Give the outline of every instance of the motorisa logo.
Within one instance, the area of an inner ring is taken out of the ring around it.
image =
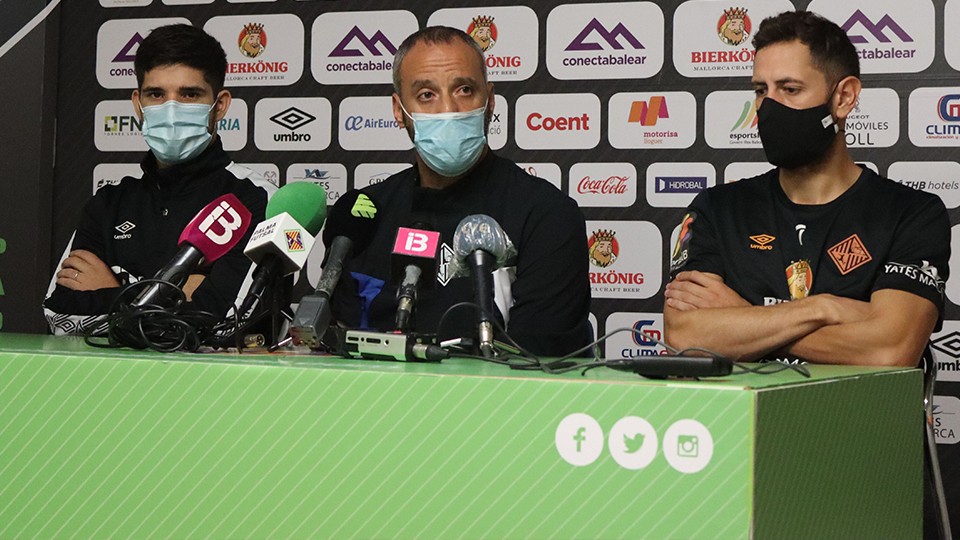
[[[562,172],[559,166],[555,163],[537,162],[516,163],[516,165],[525,171],[529,175],[546,180],[561,190]]]
[[[138,163],[100,163],[95,166],[93,173],[93,180],[92,193],[94,194],[100,189],[106,186],[113,185],[118,185],[123,178],[128,177],[138,178],[142,177],[142,170]]]
[[[101,151],[146,151],[148,148],[141,132],[142,122],[135,114],[131,100],[110,100],[99,102],[95,108],[94,119],[94,140],[96,148]]]
[[[960,87],[918,88],[911,92],[908,102],[909,132],[910,141],[916,146],[925,147],[937,147],[960,146]]]
[[[600,99],[594,94],[526,94],[517,98],[515,116],[515,137],[517,145],[523,149],[589,149],[597,147],[600,140]]]
[[[701,191],[716,184],[716,171],[712,163],[698,162],[681,163],[677,162],[652,163],[647,169],[645,191],[648,203],[653,207],[684,208],[690,205],[697,194]]]
[[[218,39],[226,50],[228,64],[225,84],[229,87],[246,86],[284,86],[294,84],[302,75],[304,63],[304,27],[299,17],[291,14],[263,14],[259,15],[226,16],[212,17],[204,26],[204,30]]]
[[[762,148],[757,127],[758,119],[756,109],[754,105],[754,92],[748,91],[718,91],[710,93],[705,100],[705,118],[704,132],[706,141],[709,146],[719,149],[732,148]]]
[[[248,108],[246,103],[243,99],[233,98],[226,115],[218,122],[216,127],[217,133],[221,138],[224,150],[231,151],[237,151],[242,149],[247,145],[249,123],[248,118]]]
[[[644,221],[587,221],[589,272],[592,298],[646,299],[654,296],[660,288],[662,271],[661,267],[663,246],[660,232],[655,224]]]
[[[950,161],[930,162],[893,162],[887,170],[887,177],[915,189],[931,192],[937,195],[941,198],[948,209],[957,208],[960,204],[960,163]]]
[[[622,162],[620,163],[577,163],[571,167],[569,175],[570,180],[569,194],[581,207],[630,207],[636,202],[637,188],[637,174],[635,166],[630,163]]]
[[[954,21],[960,20],[960,0],[947,0],[944,9],[944,15],[943,19],[944,25],[944,54],[949,65],[955,70],[960,71],[960,33],[955,32],[953,27]]]
[[[942,329],[931,336],[930,345],[938,365],[937,381],[960,382],[960,321],[948,321],[943,321]],[[958,226],[954,226],[952,233],[952,247],[957,247]],[[959,287],[955,286],[951,287],[952,279],[947,282],[946,290],[948,297],[951,297],[951,288],[956,292]],[[955,258],[952,253],[951,259]],[[951,264],[955,261],[951,260]]]
[[[715,0],[694,0],[681,3],[674,14],[673,27],[673,61],[679,73],[687,77],[751,76],[755,51],[752,45],[752,38],[759,24],[763,19],[781,12],[794,10],[794,6],[787,0],[752,0],[733,2],[719,2]]]
[[[367,97],[348,97],[341,101],[339,112],[339,145],[345,150],[357,151],[368,150],[408,150],[414,147],[406,130],[394,117],[392,97],[388,96],[371,96]]]
[[[696,140],[696,128],[697,106],[695,97],[689,92],[657,92],[652,93],[617,93],[612,96],[608,104],[608,135],[611,146],[620,149],[645,148],[689,148]]]
[[[417,18],[412,12],[401,10],[382,11],[358,11],[323,13],[312,24],[311,69],[314,78],[320,83],[332,85],[357,84],[383,84],[392,82],[393,59],[398,47],[406,37],[419,29]]]
[[[347,174],[346,167],[339,163],[293,163],[286,169],[285,184],[297,182],[311,182],[324,188],[327,195],[328,206],[334,204],[347,189]]]
[[[527,6],[505,6],[501,7],[439,9],[428,18],[428,26],[442,25],[461,29],[471,36],[483,51],[489,80],[493,82],[526,80],[534,74],[538,66],[539,21],[535,12]]]
[[[949,267],[955,269],[960,267],[960,225],[954,225],[951,229],[951,253],[949,263]],[[957,272],[954,272],[947,281],[945,285],[945,292],[947,299],[956,304],[960,304],[960,277]],[[949,324],[953,324],[953,321],[943,321],[944,329]],[[960,372],[958,372],[957,379],[960,382]]]
[[[264,98],[258,101],[255,107],[255,123],[254,138],[256,146],[262,150],[323,150],[329,146],[331,138],[332,109],[330,103],[326,98]]]
[[[625,312],[614,312],[608,316],[605,323],[606,333],[620,329],[629,329],[631,332],[622,332],[610,337],[605,343],[605,359],[632,359],[664,354],[668,354],[665,348],[658,344],[657,340],[663,341],[663,315],[659,313]]]
[[[354,188],[359,189],[382,182],[391,176],[412,167],[411,163],[365,163],[357,166],[354,171]]]
[[[823,15],[841,26],[857,49],[862,73],[913,73],[922,71],[931,65],[934,55],[935,17],[934,6],[932,0],[914,0],[907,2],[900,0],[868,0],[857,2],[837,2],[833,0],[813,0],[807,9]]]
[[[558,6],[549,13],[547,20],[546,59],[548,69],[552,76],[560,80],[583,79],[628,79],[649,78],[661,72],[664,56],[664,18],[662,10],[653,2],[567,4]]]
[[[96,73],[99,84],[105,88],[133,89],[137,87],[133,62],[140,43],[156,27],[172,24],[191,24],[188,19],[179,17],[175,18],[127,19],[106,21],[100,27],[97,34]]]
[[[490,114],[490,120],[487,132],[487,142],[491,149],[498,150],[504,147],[507,141],[508,128],[509,106],[507,101],[504,97],[495,94],[494,110]]]
[[[732,162],[724,169],[723,178],[723,183],[732,183],[740,180],[754,177],[765,173],[775,168],[773,165],[767,162]]]
[[[853,110],[846,119],[844,134],[847,146],[855,148],[890,147],[898,142],[900,130],[900,101],[899,96],[895,90],[888,88],[872,88],[862,90]]]
[[[933,404],[933,415],[935,439],[937,444],[956,444],[960,439],[960,404],[960,399],[953,396],[945,396],[935,395],[932,400]]]

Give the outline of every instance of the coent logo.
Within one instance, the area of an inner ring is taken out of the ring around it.
[[[530,130],[535,131],[543,130],[550,131],[557,130],[561,131],[572,130],[586,130],[590,129],[589,125],[590,117],[585,113],[578,117],[545,117],[539,113],[532,113],[527,118],[527,126]]]
[[[594,94],[525,94],[516,101],[515,127],[516,141],[519,147],[525,149],[589,149],[598,146],[600,138],[600,99]]]

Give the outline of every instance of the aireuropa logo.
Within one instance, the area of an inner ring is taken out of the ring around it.
[[[108,20],[101,25],[97,34],[96,73],[99,84],[105,88],[136,89],[136,79],[133,66],[133,61],[140,43],[154,28],[171,24],[191,24],[189,20],[177,16],[177,18],[128,19],[120,20]]]
[[[101,151],[146,151],[148,148],[142,136],[142,123],[135,114],[130,100],[109,100],[99,102],[95,108],[94,117],[94,140],[96,148]]]
[[[608,107],[609,140],[612,147],[620,149],[641,148],[689,148],[696,141],[696,128],[697,106],[695,97],[690,92],[661,92],[657,93],[618,93],[611,96]]]
[[[354,171],[354,189],[360,189],[370,185],[377,184],[398,173],[411,167],[411,163],[365,163],[357,166]]]
[[[551,11],[547,19],[546,59],[548,69],[552,76],[560,80],[581,79],[631,79],[652,77],[662,69],[664,53],[664,19],[662,10],[652,1],[623,3],[568,4],[558,6]]]
[[[950,209],[960,207],[960,163],[951,161],[911,162],[893,162],[887,170],[887,177],[915,189],[931,192],[939,196],[943,201],[945,206]]]
[[[330,103],[327,98],[264,98],[258,101],[255,107],[255,117],[254,140],[257,147],[262,150],[323,150],[329,146],[331,138],[331,127],[332,111]]]
[[[380,84],[392,82],[393,59],[398,47],[406,37],[419,29],[417,18],[413,13],[403,10],[330,12],[321,14],[312,24],[311,69],[314,79],[323,84],[335,85],[352,84]]]
[[[600,99],[594,94],[525,94],[518,98],[515,107],[515,137],[517,145],[524,149],[592,149],[600,143]]]
[[[807,8],[832,20],[841,26],[857,49],[862,73],[913,73],[922,71],[931,65],[934,54],[935,16],[933,3],[929,0],[918,0],[907,2],[896,0],[871,0],[852,2],[840,2],[820,0],[813,0]]]
[[[625,469],[634,471],[644,469],[655,460],[658,449],[662,449],[666,462],[676,471],[686,474],[696,473],[707,467],[712,459],[714,448],[711,432],[699,421],[687,418],[675,421],[667,427],[662,440],[662,447],[655,427],[647,419],[632,415],[621,418],[612,426],[608,437],[604,437],[604,432],[598,421],[587,413],[573,413],[560,420],[554,433],[554,444],[560,457],[569,464],[578,467],[589,466],[599,459],[606,444],[614,461]]]
[[[605,343],[605,357],[612,359],[631,359],[666,354],[665,348],[654,340],[632,332],[621,332],[610,337]],[[607,333],[619,329],[625,328],[647,334],[659,340],[663,340],[663,316],[659,313],[633,312],[614,312],[607,317],[605,324]]]
[[[346,167],[339,163],[294,163],[287,168],[285,176],[286,184],[297,182],[311,182],[324,188],[327,195],[327,204],[334,204],[347,189],[347,174]]]
[[[498,6],[500,7],[468,8],[450,8],[437,10],[428,19],[427,26],[443,25],[461,29],[468,33],[476,41],[483,51],[489,80],[493,82],[526,80],[536,72],[538,65],[539,21],[535,12],[528,6]]]
[[[848,116],[845,123],[844,136],[848,147],[860,148],[883,147],[893,146],[899,139],[900,126],[899,117],[900,100],[896,91],[888,88],[871,88],[862,90],[854,109]]]
[[[676,208],[684,208],[690,205],[697,194],[701,191],[716,184],[716,171],[712,163],[702,162],[658,162],[650,165],[646,173],[645,192],[649,206],[653,207]]]
[[[938,366],[937,381],[960,382],[960,321],[943,321],[942,329],[932,335],[930,343]],[[951,248],[959,244],[957,230],[960,226],[954,226],[952,231]],[[951,283],[948,279],[946,290],[949,298],[951,294],[951,288],[956,289],[956,284],[951,287]],[[952,251],[951,260],[955,257]]]
[[[714,0],[691,0],[680,4],[674,14],[673,25],[673,60],[677,70],[682,76],[691,77],[751,76],[755,52],[751,42],[758,23],[768,17],[781,12],[794,10],[794,6],[787,0],[744,0],[728,3],[721,3]]]
[[[524,163],[517,163],[517,166],[524,170],[528,174],[532,176],[544,179],[554,185],[561,190],[562,175],[561,168],[555,163],[535,162],[526,162]]]
[[[224,149],[228,151],[235,151],[243,149],[247,145],[249,120],[248,119],[248,108],[246,103],[243,99],[233,98],[228,111],[224,118],[217,123],[216,130],[222,141]]]
[[[660,288],[662,272],[661,264],[663,247],[661,234],[657,226],[647,221],[587,221],[588,245],[587,257],[590,262],[589,276],[593,298],[645,299],[654,296]]]
[[[943,146],[960,146],[960,87],[928,87],[914,89],[908,98],[909,135],[911,142],[916,146],[924,147]]]
[[[757,127],[757,114],[754,104],[754,95],[752,91],[746,91],[716,91],[709,94],[705,101],[704,135],[708,145],[716,149],[737,148],[762,148]]]
[[[408,150],[414,147],[407,132],[395,118],[393,112],[393,103],[390,96],[371,96],[369,97],[348,97],[341,101],[339,112],[339,125],[338,129],[340,146],[345,150],[357,151],[362,150]]]
[[[93,172],[93,180],[92,193],[96,193],[100,189],[106,186],[119,184],[122,179],[126,177],[139,178],[142,176],[142,170],[138,163],[100,163],[95,166]]]
[[[945,396],[935,395],[933,398],[933,415],[935,439],[937,444],[956,444],[960,439],[957,435],[960,435],[960,399],[953,396]]]
[[[637,173],[634,165],[626,162],[616,163],[576,163],[571,167],[569,175],[570,181],[569,194],[581,207],[629,207],[635,203],[637,192]]]
[[[304,61],[304,27],[299,17],[291,14],[261,14],[257,15],[223,16],[213,17],[204,25],[204,30],[218,39],[222,44],[227,55],[228,64],[225,84],[229,87],[246,86],[284,86],[294,84],[302,76]]]

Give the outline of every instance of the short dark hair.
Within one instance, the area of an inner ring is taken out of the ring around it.
[[[770,45],[783,42],[799,41],[809,48],[813,62],[826,77],[829,83],[836,83],[848,76],[860,77],[859,58],[856,49],[843,29],[835,23],[815,13],[807,11],[787,11],[763,20],[753,38],[753,46],[758,51]]]
[[[483,82],[487,82],[487,74],[485,61],[482,49],[471,36],[461,30],[445,26],[430,26],[422,29],[410,35],[402,42],[395,55],[393,65],[393,84],[395,93],[400,94],[400,66],[406,55],[413,46],[420,43],[433,44],[449,44],[458,40],[469,46],[475,51],[482,66]]]
[[[180,64],[202,71],[205,81],[213,88],[214,94],[223,89],[227,65],[226,55],[220,43],[202,29],[186,24],[175,24],[156,28],[141,42],[136,54],[134,65],[138,88],[142,87],[145,73],[157,67]]]

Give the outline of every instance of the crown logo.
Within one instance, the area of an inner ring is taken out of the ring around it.
[[[485,16],[481,15],[473,18],[472,21],[475,26],[480,27],[490,27],[493,25],[494,17],[490,16]]]
[[[261,23],[249,23],[244,26],[244,34],[261,34],[263,30],[264,25]]]
[[[731,7],[731,8],[724,10],[724,14],[727,19],[745,19],[748,11],[746,8],[735,7]]]
[[[616,232],[612,230],[607,230],[601,229],[594,232],[594,239],[596,243],[603,242],[612,242],[615,236]]]

